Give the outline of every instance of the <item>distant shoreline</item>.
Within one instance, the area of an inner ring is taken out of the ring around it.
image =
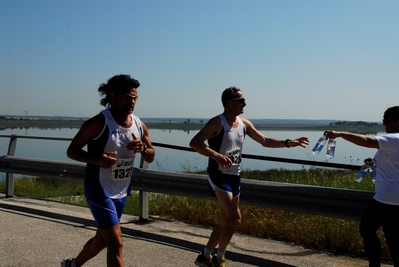
[[[385,130],[381,124],[375,125],[340,125],[318,124],[267,124],[254,122],[255,127],[260,130],[317,130],[317,131],[329,129],[335,130],[356,132],[360,133],[371,134],[383,131]],[[23,128],[44,128],[42,129],[51,128],[80,128],[85,120],[81,119],[66,120],[30,119],[20,119],[18,120],[0,120],[0,130],[4,129]],[[165,129],[188,130],[199,130],[204,126],[206,122],[201,123],[197,122],[196,123],[186,122],[154,122],[143,120],[143,121],[149,129]]]

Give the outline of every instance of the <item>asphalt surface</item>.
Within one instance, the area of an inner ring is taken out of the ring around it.
[[[86,208],[56,202],[17,197],[7,198],[0,194],[0,267],[58,267],[63,258],[76,256],[88,239],[94,235],[96,229],[93,222],[90,211]],[[152,218],[146,223],[140,223],[137,216],[124,215],[121,222],[124,242],[124,257],[125,267],[182,266],[195,266],[194,261],[208,239],[211,229],[191,225],[179,222]],[[335,256],[306,249],[281,242],[235,234],[226,253],[227,267],[267,266],[272,267],[312,266],[329,267],[353,267],[368,266],[367,260]],[[92,267],[106,266],[106,251],[103,251],[83,266]]]

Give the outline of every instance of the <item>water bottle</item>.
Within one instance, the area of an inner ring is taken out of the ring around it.
[[[365,164],[363,165],[362,165],[358,172],[356,177],[355,180],[360,183],[363,182],[365,176],[369,171],[370,166],[366,164]]]
[[[317,142],[312,150],[312,152],[314,155],[318,155],[326,143],[327,141],[326,137],[323,134],[323,136],[319,138],[318,142]]]
[[[334,156],[336,144],[336,141],[333,139],[329,139],[327,145],[327,149],[326,158],[328,159],[332,159]]]
[[[373,183],[375,183],[376,169],[376,165],[374,164],[369,167],[369,171],[373,181]]]

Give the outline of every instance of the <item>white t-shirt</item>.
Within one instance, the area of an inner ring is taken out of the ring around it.
[[[374,158],[376,164],[375,191],[374,199],[382,203],[386,204],[395,205],[399,205],[399,133],[389,133],[382,136],[375,136],[379,144],[379,149],[375,155]]]

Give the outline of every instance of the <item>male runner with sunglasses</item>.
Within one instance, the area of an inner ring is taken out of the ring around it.
[[[133,113],[137,103],[138,97],[137,89],[141,84],[129,75],[122,75],[111,77],[107,83],[101,84],[98,90],[102,98],[99,103],[107,108],[84,123],[68,147],[67,154],[69,158],[86,163],[86,174],[84,182],[86,200],[96,223],[97,229],[94,237],[87,241],[83,248],[76,258],[67,258],[62,261],[61,267],[79,267],[95,256],[106,247],[107,251],[107,267],[123,267],[123,244],[121,227],[119,223],[126,203],[126,198],[131,192],[130,186],[135,156],[139,152],[145,161],[153,162],[155,154],[146,125]]]
[[[246,105],[246,101],[243,94],[239,88],[235,87],[229,87],[223,91],[221,99],[224,109],[223,113],[210,119],[204,127],[193,138],[190,142],[190,146],[199,153],[209,158],[207,172],[208,183],[210,188],[211,195],[216,196],[220,204],[221,210],[221,217],[219,222],[213,230],[207,244],[202,252],[198,256],[195,262],[196,265],[202,267],[224,267],[226,262],[225,253],[227,247],[234,233],[241,224],[241,215],[239,207],[240,189],[241,154],[245,136],[247,135],[263,146],[272,148],[287,147],[294,147],[298,146],[305,147],[308,145],[308,137],[302,137],[292,140],[288,139],[282,140],[268,137],[259,132],[249,120],[239,117],[244,111]],[[212,255],[213,251],[218,244],[217,255]],[[209,145],[204,144],[206,139]]]

